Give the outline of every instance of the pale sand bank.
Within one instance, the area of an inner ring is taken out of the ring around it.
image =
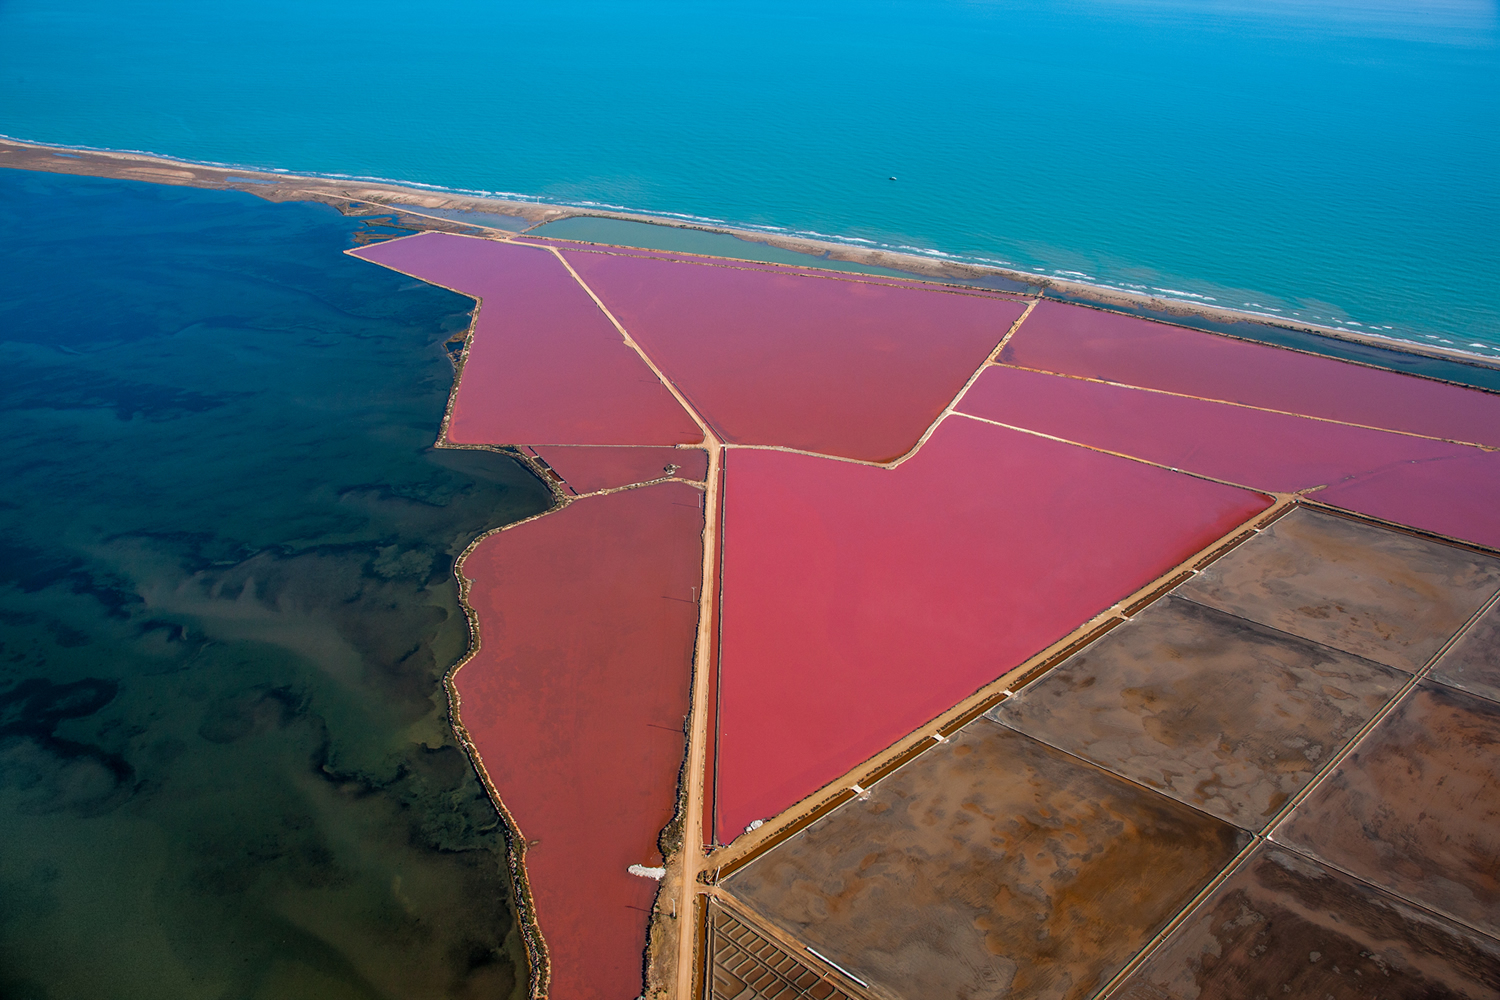
[[[1214,324],[1247,323],[1491,369],[1500,369],[1500,360],[1460,350],[1297,321],[1288,318],[1127,291],[1038,274],[787,235],[774,234],[634,213],[481,196],[391,183],[254,170],[184,161],[149,154],[52,146],[0,137],[0,168],[107,177],[250,193],[272,202],[311,201],[327,204],[346,214],[365,214],[370,209],[394,211],[398,225],[439,231],[508,233],[562,219],[586,216],[719,233],[829,260],[897,270],[918,278],[975,283],[998,279],[1082,304],[1128,311],[1148,311],[1152,317],[1194,326],[1196,320]],[[454,218],[460,213],[474,213],[467,222]]]

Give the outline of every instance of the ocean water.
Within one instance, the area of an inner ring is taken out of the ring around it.
[[[517,462],[492,452],[432,449],[453,375],[444,343],[466,328],[472,301],[341,254],[367,226],[320,205],[266,203],[249,195],[0,170],[0,637],[0,994],[5,1000],[507,998],[524,988],[525,968],[513,921],[500,822],[449,727],[442,677],[469,643],[452,571],[454,557],[480,532],[547,508],[551,494]]]
[[[210,4],[174,0],[8,0],[0,5],[0,133],[49,142],[153,151],[200,160],[362,176],[726,221],[946,254],[1494,353],[1500,353],[1500,26],[1494,0],[843,0],[738,4],[698,0],[531,3],[471,0]]]

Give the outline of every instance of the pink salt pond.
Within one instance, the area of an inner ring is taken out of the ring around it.
[[[727,843],[753,821],[774,815],[890,745],[1269,505],[1268,497],[958,417],[946,420],[913,459],[892,470],[769,451],[735,450],[727,457],[716,835]]]
[[[463,562],[481,635],[480,651],[455,675],[462,723],[526,844],[525,863],[537,921],[552,958],[552,996],[584,998],[633,998],[642,992],[641,960],[656,883],[628,872],[629,865],[660,866],[657,837],[672,817],[684,745],[701,569],[702,492],[680,483],[664,484],[584,499],[536,521],[489,536]]]
[[[1306,417],[995,365],[982,374],[958,406],[961,412],[1071,441],[1262,490],[1288,492],[1328,486],[1369,475],[1399,464],[1454,457],[1479,450],[1425,438],[1312,419]]]
[[[1046,300],[1022,320],[1026,299],[969,289],[649,251],[425,234],[363,248],[357,255],[482,300],[446,432],[451,443],[522,446],[556,474],[560,509],[486,539],[465,562],[482,645],[457,677],[461,720],[526,842],[525,871],[558,997],[637,997],[656,884],[625,869],[659,863],[655,837],[674,815],[692,685],[702,683],[709,714],[688,721],[707,741],[706,794],[706,838],[725,842],[819,790],[1266,508],[1292,494],[1481,545],[1500,546],[1500,460],[1478,445],[1500,446],[1500,395]],[[704,582],[704,515],[723,512],[721,531]],[[709,481],[707,450],[705,428],[724,442],[722,476]],[[695,648],[711,668],[694,679]]]
[[[668,445],[700,442],[702,432],[555,255],[549,250],[446,234],[428,233],[362,248],[355,255],[480,299],[463,377],[453,399],[446,437],[454,443],[637,445]]]
[[[1500,446],[1500,395],[1346,362],[1078,306],[1046,301],[1039,303],[1021,331],[1009,341],[1000,360],[1016,366],[1109,381],[1443,439]]]
[[[908,452],[1010,330],[1026,303],[996,294],[831,274],[814,275],[787,268],[734,266],[708,260],[565,250],[562,254],[727,443],[775,446],[871,462],[889,462]]]

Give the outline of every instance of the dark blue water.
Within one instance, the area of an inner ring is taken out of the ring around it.
[[[1500,342],[1500,37],[1494,0],[838,0],[736,4],[699,0],[530,3],[478,0],[209,4],[176,0],[8,0],[0,5],[0,131],[19,137],[326,173],[346,173],[787,228],[983,259],[1104,282],[1492,351]]]
[[[0,171],[0,635],[0,997],[7,999],[512,997],[525,975],[509,909],[503,838],[495,813],[449,728],[442,678],[469,641],[452,574],[453,558],[481,531],[545,509],[549,493],[519,465],[497,453],[431,449],[453,375],[443,343],[466,326],[471,301],[342,255],[361,225],[319,205],[270,205],[248,195]]]

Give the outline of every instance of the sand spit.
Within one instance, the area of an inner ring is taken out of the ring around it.
[[[250,193],[272,202],[313,201],[329,205],[346,214],[363,214],[370,209],[394,211],[399,226],[469,234],[515,231],[457,221],[435,213],[460,211],[515,217],[518,229],[573,217],[608,218],[717,233],[827,259],[900,270],[919,278],[971,282],[992,278],[1018,283],[1031,291],[1108,309],[1149,310],[1155,319],[1191,325],[1198,323],[1250,323],[1421,356],[1441,358],[1483,368],[1500,368],[1500,361],[1465,351],[1302,322],[1281,317],[1108,288],[1092,284],[1009,269],[852,246],[838,242],[753,231],[642,214],[493,197],[352,178],[324,177],[205,164],[142,153],[55,146],[0,137],[0,168],[107,177]]]

